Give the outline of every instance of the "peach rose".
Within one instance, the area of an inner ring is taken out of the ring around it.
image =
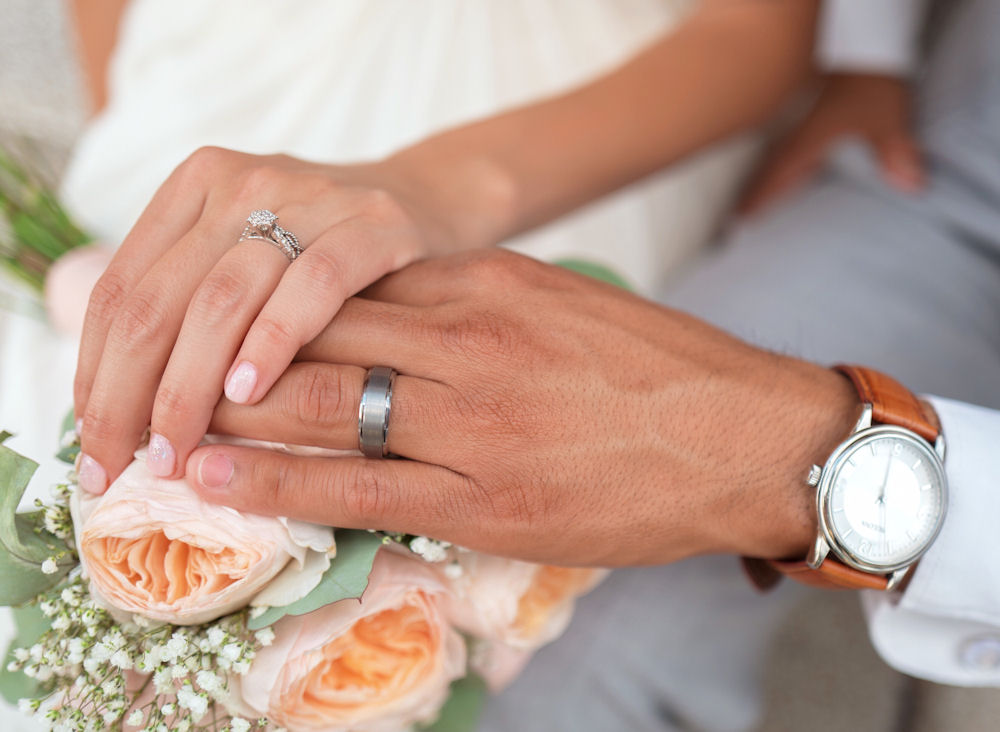
[[[514,650],[533,650],[558,637],[569,623],[576,598],[592,589],[607,574],[607,570],[583,568],[567,568],[535,564],[472,552],[460,552],[456,555],[462,573],[451,580],[452,593],[448,605],[449,616],[457,627],[479,638],[504,644]]]
[[[285,604],[306,595],[317,583],[329,565],[335,546],[332,529],[302,522],[240,513],[233,509],[204,502],[184,480],[166,480],[153,475],[140,457],[98,498],[75,491],[72,504],[81,563],[89,576],[93,598],[113,610],[119,610],[181,625],[204,623],[248,605],[267,585],[268,595],[277,592]]]
[[[397,732],[415,723],[433,720],[449,694],[449,683],[465,674],[465,644],[449,625],[440,605],[447,588],[436,572],[421,561],[380,550],[361,601],[342,600],[302,616],[286,616],[274,625],[275,641],[259,651],[248,674],[231,682],[235,697],[246,705],[238,710],[243,715],[262,715],[293,732],[315,730],[353,732]]]

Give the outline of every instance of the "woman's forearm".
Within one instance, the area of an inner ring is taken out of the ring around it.
[[[447,210],[458,247],[490,245],[538,225],[657,170],[721,138],[747,128],[766,118],[807,73],[812,50],[815,2],[804,0],[708,0],[677,31],[665,36],[619,69],[566,94],[439,134],[395,155],[391,163],[422,171],[418,177],[433,188],[442,210]]]
[[[103,108],[107,100],[107,74],[108,64],[116,42],[119,21],[129,0],[72,0],[71,5],[71,13],[76,35],[78,56],[86,85],[92,113],[97,113]]]

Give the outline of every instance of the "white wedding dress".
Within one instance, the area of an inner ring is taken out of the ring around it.
[[[120,242],[161,181],[197,146],[215,145],[258,153],[283,152],[308,159],[344,162],[377,158],[444,128],[567,89],[616,66],[679,21],[692,3],[687,0],[344,0],[338,2],[245,0],[134,0],[124,19],[110,77],[111,101],[80,139],[64,181],[63,198],[81,222],[105,242]],[[509,244],[518,251],[542,258],[579,257],[609,266],[646,293],[710,236],[748,158],[749,144],[735,142],[716,148]],[[9,444],[44,463],[30,495],[39,495],[65,471],[53,460],[60,420],[70,405],[76,346],[54,335],[39,320],[0,308],[0,427],[19,433]],[[0,708],[0,730],[33,729],[15,711]],[[10,621],[0,614],[0,644],[7,641]]]

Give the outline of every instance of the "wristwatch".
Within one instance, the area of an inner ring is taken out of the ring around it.
[[[809,585],[834,588],[890,590],[896,588],[938,535],[947,509],[947,484],[944,465],[945,441],[928,410],[911,392],[890,377],[865,367],[841,365],[834,367],[853,381],[863,404],[862,414],[848,438],[835,449],[823,466],[813,465],[805,482],[816,489],[818,531],[813,545],[805,561],[744,560],[744,565],[756,585],[767,589],[785,574]]]

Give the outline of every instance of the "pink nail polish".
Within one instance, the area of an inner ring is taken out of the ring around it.
[[[176,453],[170,441],[158,433],[152,433],[150,437],[147,454],[147,465],[153,474],[164,478],[173,473],[176,463]]]
[[[249,399],[257,382],[257,371],[253,364],[247,361],[241,361],[225,383],[225,395],[230,401],[240,404],[246,403]]]
[[[81,453],[77,473],[80,487],[90,493],[97,495],[103,494],[107,487],[107,474],[103,467],[95,460],[88,455]]]
[[[204,486],[210,488],[221,488],[227,486],[231,479],[234,471],[234,463],[228,456],[217,454],[210,454],[202,459],[198,471],[199,482]]]

